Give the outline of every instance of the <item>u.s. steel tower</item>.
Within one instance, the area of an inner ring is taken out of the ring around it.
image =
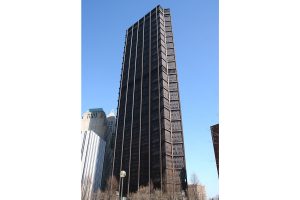
[[[153,188],[169,193],[186,191],[187,184],[186,177],[186,170],[181,111],[178,83],[177,70],[171,22],[170,9],[164,9],[159,5],[133,25],[126,31],[126,35],[118,102],[117,131],[114,150],[113,175],[120,181],[120,171],[123,170],[127,173],[123,181],[123,193],[126,194],[137,191],[140,187],[149,185]]]

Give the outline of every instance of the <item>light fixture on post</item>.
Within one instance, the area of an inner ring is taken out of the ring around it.
[[[126,173],[123,169],[120,173],[121,183],[121,188],[120,199],[122,200],[123,196],[123,180],[126,176]]]

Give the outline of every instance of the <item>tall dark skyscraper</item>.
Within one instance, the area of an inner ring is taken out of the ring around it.
[[[219,124],[217,124],[212,126],[211,127],[211,133],[212,139],[214,150],[216,163],[218,174],[219,176]]]
[[[124,180],[124,193],[134,192],[138,190],[139,186],[151,185],[155,188],[169,193],[186,191],[187,186],[185,157],[183,135],[180,101],[177,72],[177,68],[175,60],[175,54],[171,21],[170,10],[157,6],[127,30],[126,35],[121,77],[119,94],[117,124],[113,168],[113,174],[119,180],[119,175],[121,170],[125,170],[127,174]]]

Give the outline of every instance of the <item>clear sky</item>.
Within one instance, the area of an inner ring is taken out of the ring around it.
[[[82,113],[91,108],[102,107],[107,114],[113,109],[117,110],[118,91],[120,82],[121,68],[126,29],[159,4],[165,8],[170,8],[171,12],[177,65],[182,112],[188,181],[192,173],[196,173],[201,183],[205,186],[209,198],[219,193],[218,178],[209,126],[219,123],[219,90],[218,65],[219,61],[218,48],[219,38],[218,40],[219,9],[218,0],[193,0],[179,1],[163,0],[159,1],[153,0],[136,0],[118,1],[82,0]]]

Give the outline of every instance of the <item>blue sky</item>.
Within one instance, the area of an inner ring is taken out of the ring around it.
[[[201,183],[205,185],[208,197],[218,194],[218,178],[210,132],[210,126],[219,122],[219,89],[218,66],[219,62],[218,47],[219,41],[218,37],[219,11],[218,0],[196,0],[178,1],[164,0],[160,1],[152,0],[103,1],[97,0],[82,0],[82,104],[81,111],[83,112],[90,108],[102,107],[107,114],[113,109],[117,110],[118,93],[125,36],[126,29],[159,4],[165,8],[170,8],[171,12],[177,63],[182,111],[188,180],[192,173],[196,173]]]

